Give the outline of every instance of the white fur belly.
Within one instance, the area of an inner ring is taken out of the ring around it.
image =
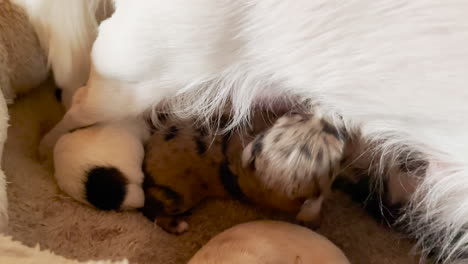
[[[468,11],[468,2],[454,0],[446,1],[442,4],[438,1],[397,1],[387,2],[362,0],[349,2],[345,5],[334,1],[301,1],[282,5],[279,1],[271,0],[257,4],[246,12],[251,24],[243,32],[248,41],[249,57],[257,67],[251,69],[258,72],[268,72],[289,91],[315,99],[331,109],[340,113],[354,124],[362,125],[366,134],[376,136],[395,132],[410,144],[422,146],[428,152],[455,162],[468,163],[468,139],[466,118],[468,112],[468,21],[465,15]]]

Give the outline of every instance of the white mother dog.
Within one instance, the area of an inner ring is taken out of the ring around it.
[[[62,120],[44,139],[41,145],[41,153],[48,153],[58,138],[67,131],[96,123],[139,115],[164,100],[177,113],[208,119],[227,105],[232,105],[234,125],[248,119],[250,108],[257,104],[269,104],[279,100],[295,102],[311,101],[334,124],[338,126],[337,115],[342,116],[347,128],[361,127],[364,138],[369,139],[371,160],[382,168],[399,160],[415,160],[409,153],[417,153],[417,159],[423,159],[424,173],[418,180],[416,191],[408,191],[411,199],[405,208],[410,231],[426,252],[433,250],[439,258],[447,262],[468,259],[468,121],[468,7],[468,2],[461,0],[395,0],[391,1],[357,0],[344,1],[326,0],[307,1],[253,0],[224,1],[206,0],[139,1],[117,0],[100,3],[103,1],[23,0],[49,55],[58,84],[69,92],[86,83],[75,95],[73,104]],[[95,35],[97,24],[106,10],[101,4],[114,3],[115,13],[99,25],[99,32],[93,46],[89,65],[87,55]],[[287,187],[291,177],[279,174],[264,179],[265,183],[277,188]],[[392,188],[404,193],[408,185],[403,179],[393,179]],[[276,170],[285,171],[294,163],[275,161]],[[379,180],[386,177],[385,169],[377,169],[375,174]],[[91,68],[87,83],[87,70]],[[290,146],[301,143],[292,141]]]

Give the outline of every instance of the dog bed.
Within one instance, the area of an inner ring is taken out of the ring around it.
[[[62,110],[54,95],[55,86],[49,81],[27,95],[19,99],[9,107],[10,125],[3,155],[3,169],[7,177],[9,206],[8,212],[10,217],[7,233],[12,238],[0,237],[0,263],[52,263],[78,263],[75,261],[101,260],[118,261],[127,259],[130,263],[183,264],[205,243],[214,235],[235,224],[268,217],[254,208],[234,201],[207,201],[194,211],[189,218],[190,230],[181,236],[176,236],[166,233],[145,218],[138,212],[102,212],[76,202],[59,191],[53,177],[53,171],[50,165],[39,163],[37,156],[37,146],[41,136],[61,117]],[[326,236],[345,252],[353,263],[418,263],[417,258],[410,255],[412,243],[378,223],[345,195],[337,193],[325,207],[323,222],[318,232]]]

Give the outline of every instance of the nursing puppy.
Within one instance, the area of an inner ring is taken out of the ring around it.
[[[103,125],[96,125],[67,133],[60,138],[54,149],[54,165],[55,171],[54,175],[60,189],[76,200],[103,210],[120,210],[140,208],[144,205],[144,196],[142,185],[144,176],[141,170],[144,154],[144,148],[141,142],[147,139],[149,135],[146,122],[139,120],[127,120]]]
[[[457,0],[374,1],[360,0],[348,2],[322,0],[289,2],[276,0],[256,1],[246,0],[221,2],[212,0],[176,1],[134,1],[114,0],[115,12],[110,18],[101,23],[96,41],[92,47],[90,76],[85,86],[78,91],[76,101],[61,121],[42,141],[40,149],[43,154],[49,153],[58,138],[67,131],[92,124],[137,115],[164,100],[170,108],[181,115],[207,120],[227,104],[233,108],[232,127],[247,120],[252,106],[257,104],[270,105],[276,101],[313,101],[330,123],[337,121],[339,115],[347,128],[361,127],[366,143],[363,155],[371,158],[363,163],[376,165],[369,172],[377,193],[403,193],[401,205],[408,232],[413,235],[424,252],[433,252],[438,259],[444,261],[467,260],[468,242],[468,209],[464,204],[468,202],[468,123],[464,121],[468,113],[466,102],[468,95],[468,35],[468,2]],[[78,23],[58,23],[59,30],[48,31],[68,41],[67,33],[82,29],[91,19],[87,16],[74,16],[76,11],[62,1],[55,1],[57,12]],[[290,188],[291,178],[280,173],[263,179],[265,185],[285,191]],[[407,168],[412,178],[398,177],[390,185],[387,172],[399,167]],[[269,163],[282,171],[290,170],[290,163],[282,161],[278,155],[271,155]],[[51,20],[58,15],[46,16],[37,9],[29,9],[33,16]],[[303,143],[291,140],[286,145],[299,145]],[[307,182],[310,176],[299,179]],[[413,166],[406,166],[408,160]]]
[[[350,263],[342,251],[326,238],[306,228],[299,226],[287,223],[275,221],[256,221],[238,225],[223,232],[215,236],[194,255],[188,264],[254,264],[287,263],[295,264],[308,263],[335,264],[348,264]]]
[[[144,187],[145,193],[145,203],[143,214],[169,232],[178,233],[185,231],[187,225],[177,219],[177,216],[185,213],[207,198],[232,198],[270,209],[291,214],[299,221],[312,227],[317,227],[320,221],[320,213],[323,201],[330,193],[332,184],[338,172],[345,147],[346,139],[335,133],[330,133],[322,120],[316,116],[290,113],[279,117],[272,113],[261,112],[254,115],[253,126],[246,131],[234,131],[227,135],[216,136],[201,128],[193,128],[193,122],[165,120],[163,128],[156,130],[149,140],[146,149],[146,153],[143,167],[146,175]],[[302,137],[304,141],[310,140],[310,144],[305,143],[297,148],[276,150],[278,155],[294,156],[293,152],[302,152],[306,154],[302,160],[295,160],[299,164],[286,173],[294,174],[298,177],[305,173],[311,175],[309,182],[298,182],[290,192],[281,192],[264,185],[260,180],[264,174],[271,173],[265,165],[262,150],[271,148],[263,138],[273,138],[278,141],[289,140],[290,137]],[[287,127],[299,123],[304,126],[302,130],[298,130],[293,134],[287,133]],[[172,222],[169,216],[175,217]]]

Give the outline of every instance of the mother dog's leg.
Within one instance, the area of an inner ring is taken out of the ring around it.
[[[130,84],[120,81],[116,81],[102,78],[98,73],[92,71],[87,85],[79,88],[73,97],[72,107],[66,113],[63,118],[42,140],[39,147],[39,153],[41,158],[45,158],[51,154],[52,149],[55,144],[62,135],[76,129],[86,127],[98,123],[112,121],[130,117],[136,116],[151,107],[151,101],[146,102],[137,98],[138,93],[135,94],[133,88]],[[158,94],[156,89],[153,94],[154,99],[154,94]]]
[[[169,2],[159,1],[115,1],[115,13],[100,24],[98,35],[91,52],[91,72],[87,85],[77,95],[71,108],[62,120],[41,143],[40,153],[47,153],[64,132],[91,124],[140,114],[152,106],[158,104],[162,99],[173,96],[182,89],[189,90],[218,77],[231,61],[236,45],[225,45],[224,38],[236,34],[231,27],[220,22],[229,14],[229,10],[213,11],[213,8],[192,8],[195,4],[186,5],[183,0]],[[206,5],[215,3],[207,0],[197,0],[196,4]],[[210,30],[199,30],[198,25],[208,25]],[[227,36],[219,40],[218,36]]]

